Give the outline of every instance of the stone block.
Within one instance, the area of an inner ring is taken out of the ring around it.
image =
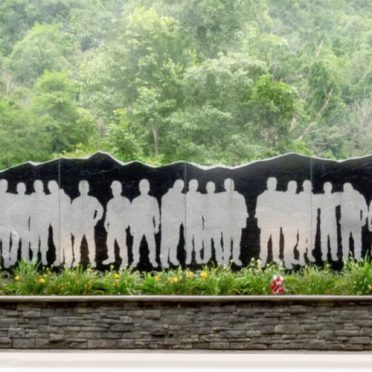
[[[370,344],[371,342],[371,341],[370,337],[351,337],[349,341],[350,343],[355,344]]]
[[[309,349],[314,350],[325,350],[329,348],[329,344],[326,344],[328,343],[324,341],[326,340],[312,339],[314,340],[310,340],[308,344]]]
[[[110,340],[104,339],[106,340],[88,340],[87,345],[88,349],[114,349],[116,345],[116,341],[114,340]]]
[[[301,328],[299,325],[287,324],[278,324],[280,325],[276,325],[274,328],[275,333],[287,333],[294,334],[301,333]]]
[[[66,337],[67,336],[63,333],[59,333],[57,334],[55,333],[51,333],[49,336],[49,340],[53,342],[56,341],[60,341],[65,339]]]
[[[120,323],[127,324],[132,324],[134,322],[132,317],[128,316],[121,316],[119,317]]]
[[[36,343],[35,340],[36,339],[26,339],[14,338],[13,340],[12,347],[16,349],[32,349],[34,348]]]
[[[225,341],[217,341],[215,342],[211,342],[210,345],[210,349],[221,350],[225,349],[229,349],[230,343]]]
[[[320,339],[329,340],[333,339],[334,333],[333,331],[329,330],[322,330],[317,332],[317,338]]]
[[[118,323],[120,324],[114,324],[109,327],[110,331],[115,332],[129,332],[133,330],[135,328],[131,325],[126,324],[122,324]]]
[[[12,339],[9,337],[0,337],[0,347],[4,347],[8,345],[11,346],[12,342]]]
[[[19,327],[9,327],[8,332],[9,337],[21,338],[24,337],[25,333],[25,330],[23,328]]]
[[[23,317],[28,318],[40,318],[41,314],[41,310],[37,310],[33,309],[34,310],[24,310],[22,314]]]
[[[121,339],[116,341],[116,347],[122,349],[133,349],[135,346],[134,340],[133,339],[127,340]]]
[[[358,330],[335,330],[334,333],[336,337],[341,336],[345,336],[350,337],[354,336],[358,336],[362,333]]]
[[[254,331],[248,331],[245,333],[247,337],[253,337],[251,338],[260,337],[262,334],[262,332],[258,330]]]

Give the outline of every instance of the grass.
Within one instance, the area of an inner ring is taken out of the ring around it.
[[[342,271],[334,271],[328,266],[321,267],[313,266],[308,266],[296,272],[286,272],[284,268],[274,265],[269,265],[263,268],[258,261],[252,261],[250,265],[238,271],[233,271],[228,267],[217,267],[210,266],[198,271],[193,271],[189,269],[177,269],[151,273],[127,270],[99,272],[90,268],[86,269],[79,267],[55,272],[47,268],[42,268],[35,264],[28,264],[22,261],[9,273],[4,272],[0,274],[0,295],[134,295],[138,294],[153,295],[258,295],[271,294],[270,284],[274,275],[280,275],[284,278],[285,294],[301,295],[367,295],[372,294],[372,263],[368,260],[358,263],[351,260],[344,263]]]

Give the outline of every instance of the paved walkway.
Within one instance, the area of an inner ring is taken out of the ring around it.
[[[189,371],[229,371],[239,370],[264,372],[275,371],[317,371],[321,370],[328,371],[372,371],[372,353],[304,353],[282,352],[275,353],[267,352],[167,352],[138,351],[136,352],[120,351],[0,351],[0,372],[14,371],[15,366],[18,371],[45,368],[49,369],[54,368],[71,371],[89,367],[89,371],[102,371],[119,370],[131,372],[154,371],[176,371],[180,372]]]

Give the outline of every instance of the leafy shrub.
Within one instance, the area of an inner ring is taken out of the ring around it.
[[[270,283],[275,275],[283,276],[286,294],[302,295],[365,295],[372,294],[372,263],[368,260],[359,263],[352,260],[345,262],[342,271],[334,271],[327,265],[323,267],[307,266],[296,272],[286,272],[283,267],[272,264],[262,267],[259,260],[253,260],[248,266],[238,271],[233,271],[230,267],[214,266],[205,266],[201,270],[195,271],[180,268],[172,270],[155,272],[142,272],[131,270],[122,270],[116,271],[112,268],[105,272],[99,272],[90,268],[84,269],[80,267],[64,269],[59,272],[33,264],[21,262],[9,273],[4,272],[0,274],[0,295],[98,295],[102,294],[111,295],[134,295],[138,294],[153,295],[263,295],[271,293]]]

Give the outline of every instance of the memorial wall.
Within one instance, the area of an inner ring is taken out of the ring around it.
[[[195,268],[212,262],[237,268],[247,265],[252,258],[261,259],[263,265],[269,262],[282,263],[288,269],[300,267],[308,263],[330,262],[336,269],[348,256],[360,260],[370,254],[372,241],[372,156],[338,162],[290,154],[237,167],[205,167],[184,162],[179,162],[155,168],[138,162],[124,164],[103,153],[98,153],[87,159],[59,159],[40,164],[26,163],[0,172],[0,238],[2,267],[11,268],[21,259],[29,262],[36,260],[45,265],[71,267],[81,264],[104,269],[111,266],[150,270],[181,266]]]

